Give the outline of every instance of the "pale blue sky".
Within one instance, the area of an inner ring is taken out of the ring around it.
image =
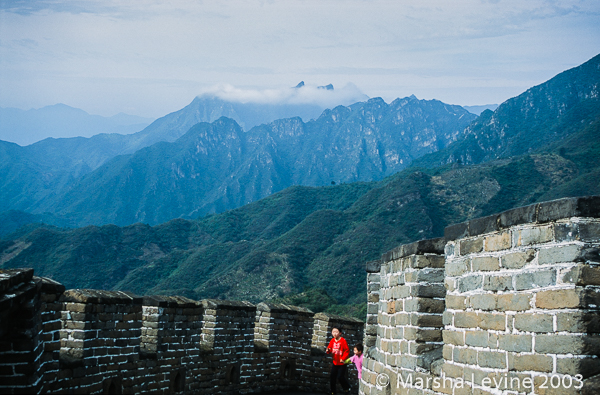
[[[578,65],[600,53],[600,0],[543,1],[539,0],[302,0],[156,1],[150,0],[122,1],[86,0],[0,1],[0,107],[36,108],[61,102],[93,113],[108,116],[121,112],[148,117],[159,117],[183,107],[198,94],[220,86],[243,97],[282,97],[272,93],[303,81],[310,85],[333,84],[338,89],[351,83],[370,97],[381,96],[387,101],[413,94],[420,98],[441,100],[448,103],[466,105],[499,103],[567,69]],[[355,90],[350,84],[345,92]]]

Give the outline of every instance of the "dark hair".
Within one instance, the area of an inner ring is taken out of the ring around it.
[[[360,344],[357,344],[353,347],[355,348],[360,352],[362,353],[363,351],[363,345],[359,343]]]
[[[331,330],[334,331],[332,330],[337,329],[341,334],[342,332],[342,331],[339,327],[333,326]]]

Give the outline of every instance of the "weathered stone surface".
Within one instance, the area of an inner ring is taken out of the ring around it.
[[[516,252],[504,255],[501,258],[501,263],[502,267],[510,269],[519,269],[525,266],[532,261],[535,257],[535,250],[528,250],[524,252]]]
[[[456,224],[448,226],[444,230],[444,237],[446,241],[455,240],[468,236],[468,223],[464,223]]]
[[[552,240],[553,236],[552,226],[548,225],[547,226],[531,227],[520,229],[513,231],[512,238],[513,236],[512,244],[515,246],[525,246],[545,243]]]
[[[497,231],[499,228],[499,220],[498,215],[490,215],[492,216],[483,217],[475,219],[469,221],[469,235],[474,236]]]
[[[462,240],[459,243],[459,249],[460,255],[467,255],[473,253],[481,252],[483,249],[483,238],[479,237],[478,238]]]
[[[510,232],[502,232],[500,233],[485,237],[484,242],[485,247],[485,251],[489,251],[491,252],[505,250],[511,248],[512,241]]]
[[[500,269],[500,263],[498,257],[486,256],[484,257],[476,257],[472,258],[471,263],[472,271],[476,272],[477,271],[495,271]]]
[[[575,289],[557,289],[555,290],[541,291],[536,294],[536,307],[543,309],[553,309],[576,308],[580,305],[580,301],[582,297],[582,293],[581,290]]]

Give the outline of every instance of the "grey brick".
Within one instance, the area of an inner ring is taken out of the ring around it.
[[[532,335],[509,335],[499,334],[499,348],[506,351],[521,352],[532,352]]]
[[[513,231],[513,239],[512,246],[522,246],[538,244],[545,243],[551,241],[553,237],[552,227],[549,225],[545,226],[526,228]]]
[[[535,258],[535,250],[528,250],[524,252],[518,252],[507,254],[501,257],[501,261],[502,267],[512,269],[517,269],[521,268],[525,266]]]
[[[547,314],[536,314],[525,313],[521,314],[517,314],[515,317],[515,321],[514,325],[516,329],[523,331],[540,333],[551,332],[553,331],[553,319],[551,315]]]
[[[556,274],[555,270],[544,270],[532,272],[517,274],[515,277],[515,290],[522,290],[539,288],[548,286],[556,284]]]
[[[549,248],[540,249],[538,256],[538,264],[542,265],[545,264],[549,264],[571,262],[580,262],[584,261],[584,254],[582,254],[582,247],[578,245],[563,245],[559,246]]]
[[[511,290],[513,289],[512,282],[512,276],[508,275],[502,276],[504,275],[491,275],[489,276],[485,276],[483,286],[483,290],[494,291],[500,291]]]
[[[458,279],[458,288],[459,292],[465,292],[481,288],[482,286],[482,276],[478,275],[473,276],[469,276],[463,277]]]

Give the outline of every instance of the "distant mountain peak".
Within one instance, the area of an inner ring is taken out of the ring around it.
[[[330,90],[334,90],[334,88],[332,84],[329,84],[325,86],[319,86],[316,88],[321,89]]]
[[[298,83],[295,87],[296,88],[300,88],[304,86],[305,86],[305,85],[304,81],[302,81]]]

